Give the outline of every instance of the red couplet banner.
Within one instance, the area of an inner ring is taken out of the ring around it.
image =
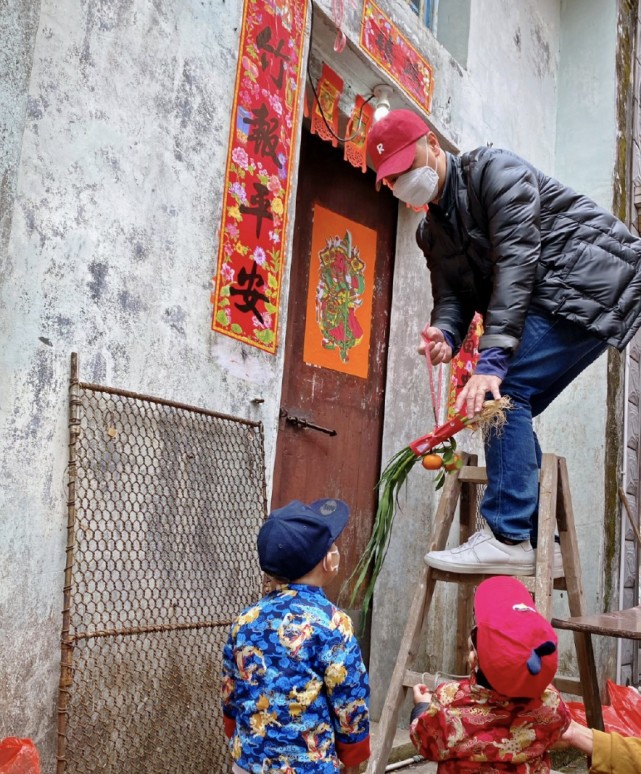
[[[297,135],[298,104],[301,86],[303,49],[306,27],[306,0],[245,0],[224,189],[224,203],[220,234],[217,268],[213,281],[213,330],[272,353],[276,352],[280,293],[292,168],[292,145]]]

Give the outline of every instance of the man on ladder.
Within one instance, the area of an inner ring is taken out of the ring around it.
[[[456,157],[442,150],[437,138],[422,119],[409,110],[393,110],[373,126],[368,135],[368,148],[379,182],[386,180],[401,201],[428,210],[417,231],[417,240],[426,257],[435,301],[430,326],[426,331],[432,363],[447,363],[461,344],[475,311],[482,313],[484,324],[478,365],[457,399],[455,410],[466,409],[468,417],[478,413],[487,394],[510,396],[513,406],[500,433],[488,432],[485,445],[488,484],[479,510],[489,526],[456,548],[427,553],[426,562],[433,568],[456,573],[534,575],[537,528],[538,475],[542,454],[531,421],[610,344],[622,351],[641,324],[641,243],[620,221],[585,196],[579,195],[508,151],[485,147]],[[561,559],[559,550],[555,551],[555,575],[559,575]]]

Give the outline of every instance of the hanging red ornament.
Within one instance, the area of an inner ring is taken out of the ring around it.
[[[316,133],[322,139],[330,141],[335,148],[339,142],[337,138],[338,132],[339,102],[343,87],[343,81],[328,65],[323,64],[321,76],[318,82],[316,90],[317,99],[315,100],[311,116],[311,134]]]
[[[360,167],[363,172],[367,171],[366,148],[366,140],[368,131],[373,119],[374,108],[361,95],[357,95],[353,109],[346,130],[347,139],[344,145],[344,158],[348,161],[355,167]]]

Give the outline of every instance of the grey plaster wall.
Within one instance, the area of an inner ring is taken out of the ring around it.
[[[264,421],[268,490],[271,482],[282,371],[283,346],[274,357],[210,332],[210,279],[215,269],[217,235],[242,9],[241,0],[118,1],[41,0],[40,4],[11,1],[0,19],[0,59],[13,75],[0,81],[2,191],[0,201],[0,454],[2,541],[0,548],[0,653],[0,734],[30,736],[41,746],[47,771],[53,763],[65,517],[66,399],[70,351],[80,352],[81,377]],[[551,172],[556,160],[561,6],[559,0],[481,0],[472,4],[467,67],[463,68],[415,19],[403,1],[380,2],[434,66],[436,83],[431,121],[449,147],[466,149],[488,142],[509,147]],[[429,315],[430,293],[423,260],[414,243],[415,216],[404,209],[400,213],[389,360],[384,459],[432,425],[425,368],[415,354],[418,332]],[[376,674],[374,708],[384,692],[412,588],[412,572],[421,560],[435,503],[431,480],[421,469],[410,479],[375,602],[371,673]],[[357,94],[387,80],[358,49],[360,6],[345,4],[348,47],[340,56],[329,46],[325,60],[340,73],[349,66],[351,86]],[[436,621],[423,660],[435,669],[451,655],[450,599],[438,597]],[[286,331],[289,248],[283,278],[280,331]],[[604,408],[595,402],[589,424],[600,432]],[[331,19],[332,3],[320,0],[317,10]],[[586,483],[590,498],[600,498],[599,484]],[[396,91],[393,105],[409,104]],[[477,440],[463,439],[465,448],[477,448]],[[604,375],[597,369],[598,395]],[[575,467],[580,455],[569,449]]]
[[[32,737],[41,748],[47,772],[53,767],[65,535],[66,399],[70,352],[79,352],[82,379],[126,388],[265,422],[267,465],[271,469],[280,390],[282,350],[275,357],[210,333],[210,280],[215,270],[221,196],[243,3],[190,0],[175,2],[45,0],[39,4],[12,3],[0,23],[0,52],[14,76],[0,87],[7,146],[1,157],[3,181],[0,293],[0,457],[2,540],[0,551],[0,734]],[[255,397],[266,397],[261,407],[250,402]],[[282,296],[287,297],[287,269]]]
[[[486,2],[472,4],[467,70],[444,73],[447,77],[437,80],[434,99],[436,123],[440,117],[446,133],[461,151],[489,142],[512,149],[550,172],[554,161],[560,10],[558,2],[530,3]],[[393,307],[388,360],[387,404],[383,454],[383,462],[411,440],[428,431],[434,425],[425,365],[415,356],[421,327],[429,318],[432,302],[425,260],[416,247],[414,233],[419,219],[401,208],[398,230],[394,296],[400,302]],[[433,475],[417,467],[412,473],[401,503],[374,605],[374,632],[370,668],[377,678],[372,687],[372,712],[376,717],[381,711],[414,588],[413,583],[425,553],[438,496],[433,489]],[[419,654],[417,670],[453,671],[455,667],[456,588],[448,584],[439,583]],[[458,437],[460,447],[483,456],[480,439],[467,432]],[[447,61],[447,52],[440,50],[437,55]],[[449,543],[456,542],[454,529]],[[447,134],[452,123],[457,129]],[[441,74],[436,64],[437,79]]]
[[[3,3],[0,15],[0,40],[3,44],[0,50],[0,255],[4,258],[10,233],[22,136],[26,120],[28,85],[31,69],[32,55],[41,3],[28,0],[8,0]]]
[[[554,176],[611,210],[613,206],[613,186],[617,144],[616,87],[617,3],[594,0],[580,3],[566,0],[561,3],[562,16]],[[565,391],[535,424],[542,444],[567,458],[581,555],[586,605],[589,612],[602,611],[605,603],[604,592],[610,579],[605,577],[609,570],[604,560],[605,542],[604,520],[619,518],[617,513],[607,513],[605,492],[606,470],[607,405],[619,402],[623,396],[611,393],[608,383],[608,356],[604,355]],[[614,677],[616,644],[611,640],[600,640],[597,644],[601,669]],[[571,636],[564,633],[561,639],[560,657],[562,671],[569,674],[576,673],[574,644]],[[558,594],[556,598],[555,614],[567,615],[566,595]]]

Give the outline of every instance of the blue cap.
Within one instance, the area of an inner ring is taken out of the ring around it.
[[[304,576],[320,562],[346,526],[349,515],[349,508],[343,501],[336,499],[321,499],[307,505],[297,500],[271,512],[259,531],[257,545],[261,569],[268,574],[292,581]]]

